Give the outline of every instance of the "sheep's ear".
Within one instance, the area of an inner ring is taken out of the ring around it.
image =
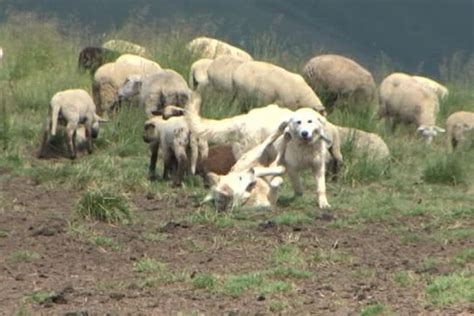
[[[437,126],[434,127],[434,128],[437,132],[441,133],[445,133],[445,129],[441,128]]]
[[[168,118],[176,116],[183,116],[185,113],[185,109],[170,105],[164,108],[162,114],[163,112],[163,119],[167,120]]]
[[[417,132],[420,133],[422,133],[426,131],[427,127],[423,126],[421,126],[417,128]]]
[[[215,173],[211,172],[210,172],[208,173],[207,174],[207,178],[208,176],[210,183],[211,181],[211,185],[216,185],[220,180],[220,176]]]
[[[96,114],[94,114],[95,118],[95,120],[99,122],[100,123],[106,123],[110,121],[108,120],[103,118]]]

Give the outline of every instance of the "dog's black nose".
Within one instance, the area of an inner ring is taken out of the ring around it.
[[[302,137],[306,139],[306,137],[307,139],[309,135],[307,131],[302,131],[301,134]]]

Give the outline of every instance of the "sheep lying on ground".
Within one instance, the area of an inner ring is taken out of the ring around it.
[[[88,70],[93,75],[99,67],[106,63],[113,62],[122,54],[116,51],[101,47],[86,47],[79,53],[78,62],[78,68],[81,70]]]
[[[439,99],[441,100],[445,99],[449,95],[449,91],[446,87],[435,81],[431,79],[425,77],[419,76],[412,76],[412,78],[430,89],[435,92]]]
[[[252,60],[252,57],[248,53],[241,49],[219,40],[211,38],[205,37],[199,37],[194,39],[186,45],[186,49],[200,58],[208,58],[213,59],[223,55],[229,55],[238,57],[245,60]]]
[[[163,107],[171,105],[180,107],[184,107],[187,103],[191,96],[191,91],[183,77],[173,70],[169,69],[164,69],[150,76],[136,75],[128,76],[118,93],[119,99],[126,99],[139,94],[140,105],[143,106],[148,117],[155,115],[162,115]]]
[[[336,126],[342,143],[349,142],[351,143],[352,149],[355,153],[363,155],[367,155],[367,158],[376,160],[380,160],[388,158],[390,154],[389,148],[380,136],[376,134],[363,131],[358,129],[339,126]]]
[[[232,83],[238,98],[243,99],[256,99],[259,103],[264,104],[274,103],[287,108],[294,110],[305,107],[312,108],[319,112],[324,112],[324,107],[318,97],[301,76],[269,63],[256,61],[249,61],[243,63],[235,69],[232,79]]]
[[[463,111],[459,111],[454,113],[449,116],[446,122],[447,138],[447,147],[453,150],[461,145],[468,148],[474,145],[474,112]]]
[[[189,80],[189,87],[194,90],[201,86],[207,86],[208,82],[208,74],[207,72],[210,65],[213,61],[213,59],[203,58],[204,59],[200,59],[193,63],[190,69]]]
[[[392,119],[392,128],[395,128],[397,123],[402,122],[409,124],[414,124],[418,127],[417,131],[420,133],[427,143],[431,142],[433,137],[445,129],[435,126],[437,111],[439,107],[438,99],[434,92],[424,86],[408,75],[401,73],[394,73],[385,78],[380,86],[380,101],[379,116]]]
[[[303,67],[303,76],[316,93],[326,97],[325,105],[329,107],[341,102],[348,103],[372,103],[376,96],[376,88],[374,80],[370,72],[351,59],[338,55],[321,55],[313,58]]]
[[[146,48],[145,48],[141,46],[127,41],[121,40],[110,40],[105,43],[101,47],[120,52],[122,54],[128,54],[126,53],[142,56],[146,56],[147,54]]]
[[[173,185],[180,186],[185,174],[195,174],[198,161],[202,161],[206,159],[208,155],[208,151],[207,142],[200,140],[191,133],[184,118],[182,117],[173,117],[165,120],[160,116],[155,116],[145,122],[143,138],[145,142],[149,144],[151,155],[149,169],[149,180],[156,180],[156,165],[159,148],[162,147],[163,157],[163,179],[170,179],[172,176]]]
[[[115,60],[115,63],[121,63],[134,65],[142,67],[149,69],[161,69],[161,66],[156,62],[140,56],[131,54],[123,54]]]
[[[102,120],[96,113],[96,107],[91,97],[86,91],[79,89],[63,90],[55,94],[50,101],[49,113],[42,143],[40,148],[39,157],[44,157],[44,151],[51,135],[55,137],[58,123],[66,126],[67,143],[71,159],[76,158],[76,143],[75,139],[77,131],[80,127],[80,124],[83,124],[88,145],[87,151],[91,154],[93,150],[92,143],[92,138],[98,134],[98,125]]]
[[[129,75],[142,75],[144,76],[153,74],[161,71],[161,67],[151,64],[146,64],[141,66],[125,63],[117,63],[108,63],[101,66],[94,75],[92,87],[94,101],[97,105],[99,114],[113,111],[118,101],[118,90],[124,83]]]

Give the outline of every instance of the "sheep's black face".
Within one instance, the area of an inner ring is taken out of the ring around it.
[[[144,142],[149,143],[155,140],[156,138],[154,134],[155,132],[155,126],[152,124],[146,124],[144,128],[143,137]]]

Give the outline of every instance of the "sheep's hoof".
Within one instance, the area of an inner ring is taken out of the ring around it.
[[[182,183],[180,182],[173,182],[172,185],[173,188],[177,188],[182,187]]]
[[[158,180],[158,176],[154,175],[149,175],[148,179],[150,180],[148,181],[154,182]]]

